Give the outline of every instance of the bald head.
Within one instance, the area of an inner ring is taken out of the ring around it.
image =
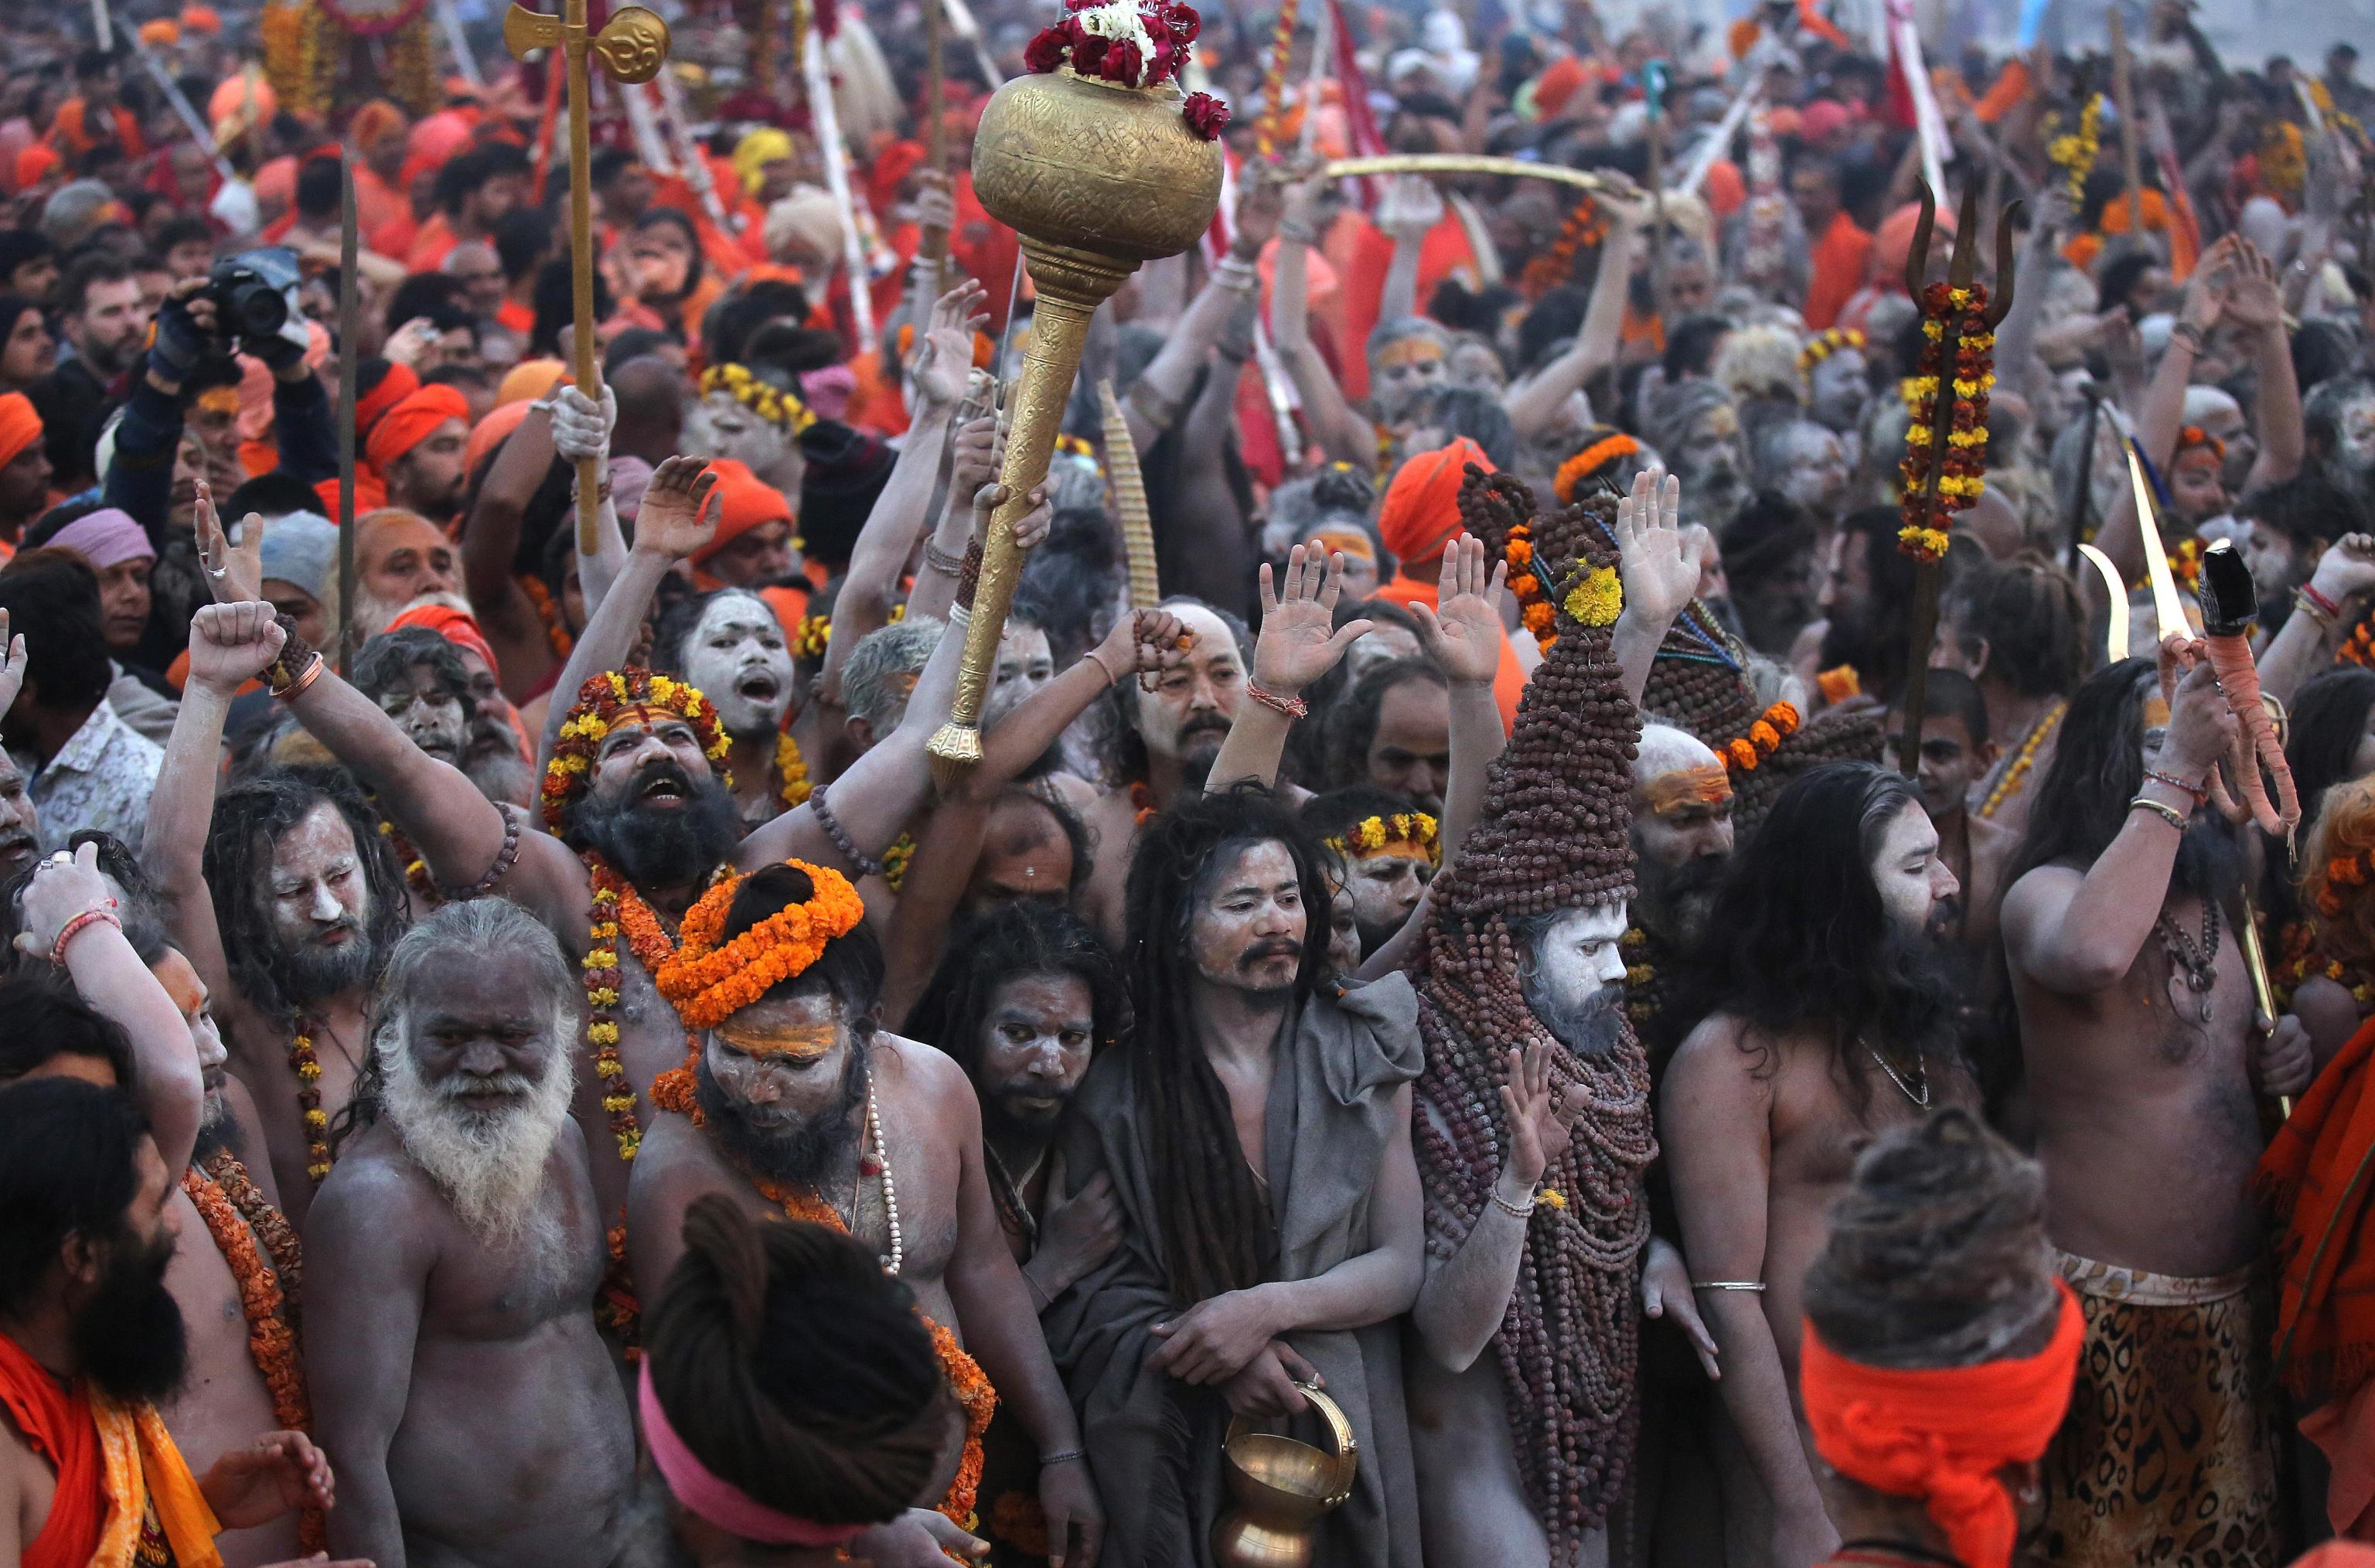
[[[1733,847],[1732,801],[1727,771],[1713,750],[1684,730],[1655,723],[1645,725],[1632,766],[1632,841],[1637,855],[1636,919],[1664,940],[1688,942],[1701,930]]]
[[[1632,780],[1637,790],[1657,777],[1694,768],[1719,765],[1714,751],[1699,739],[1680,728],[1658,723],[1644,724],[1632,765]]]
[[[683,384],[681,377],[665,360],[645,354],[624,360],[606,376],[617,401],[617,423],[613,436],[613,451],[619,454],[638,456],[656,466],[679,450],[682,432]]]

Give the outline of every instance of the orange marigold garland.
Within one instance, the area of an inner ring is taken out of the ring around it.
[[[1613,432],[1585,447],[1561,466],[1554,476],[1554,491],[1561,504],[1573,504],[1577,498],[1576,492],[1584,481],[1607,466],[1625,456],[1639,454],[1641,447],[1637,440],[1623,432]]]
[[[1530,525],[1522,522],[1510,525],[1503,553],[1509,568],[1506,584],[1519,609],[1521,624],[1533,635],[1545,651],[1555,639],[1556,607],[1552,604],[1536,568]]]
[[[1530,300],[1539,301],[1550,289],[1572,282],[1577,256],[1585,250],[1598,248],[1606,239],[1609,225],[1595,198],[1585,193],[1552,244],[1527,263],[1520,275],[1519,290]]]
[[[789,810],[807,801],[813,791],[801,749],[792,734],[786,732],[779,735],[776,749],[775,763],[778,798],[784,809]]]
[[[573,648],[573,638],[562,622],[551,591],[540,578],[533,574],[521,574],[515,580],[535,608],[544,628],[549,645],[558,658],[566,661]]]
[[[739,878],[730,876],[718,880],[691,907],[680,923],[679,946],[655,971],[659,991],[673,1004],[689,1032],[710,1029],[756,1001],[776,984],[801,973],[821,957],[828,942],[851,931],[864,918],[864,904],[848,879],[837,871],[796,859],[786,862],[809,877],[814,891],[806,902],[789,905],[727,942],[719,939]]]
[[[194,1167],[183,1170],[181,1183],[235,1280],[248,1328],[248,1350],[271,1396],[277,1424],[284,1430],[308,1432],[311,1424],[310,1401],[285,1295],[274,1269],[266,1263],[248,1222],[221,1185],[207,1173]],[[300,1550],[309,1553],[322,1550],[326,1539],[322,1510],[308,1505],[300,1515]]]
[[[1271,48],[1261,86],[1262,111],[1256,122],[1258,155],[1265,159],[1275,157],[1286,126],[1285,81],[1290,65],[1294,35],[1297,15],[1297,0],[1282,0],[1275,22]]]
[[[1754,772],[1802,721],[1795,705],[1784,701],[1775,702],[1752,723],[1745,734],[1728,742],[1719,752],[1729,770],[1743,772]]]
[[[1905,380],[1902,390],[1911,422],[1906,433],[1907,451],[1899,465],[1903,521],[1898,536],[1901,550],[1922,562],[1942,560],[1949,542],[1949,513],[1969,508],[1982,492],[1988,430],[1986,425],[1994,338],[1987,321],[1988,290],[1979,283],[1958,288],[1935,283],[1923,290],[1924,342],[1915,375]],[[1949,324],[1955,344],[1951,400],[1940,403]],[[1935,495],[1927,488],[1933,455],[1940,461]],[[1943,454],[1938,451],[1937,421],[1945,419]]]

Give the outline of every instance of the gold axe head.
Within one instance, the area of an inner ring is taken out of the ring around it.
[[[2129,607],[2127,593],[2111,560],[2103,551],[2091,544],[2080,543],[2077,549],[2098,571],[2105,586],[2109,609],[2109,628],[2107,639],[2107,663],[2118,663],[2128,657],[2130,650]]]
[[[2126,453],[2148,579],[2153,594],[2156,620],[2156,645],[2173,634],[2191,639],[2194,634],[2180,599],[2156,521],[2151,488],[2132,439]]]
[[[666,62],[671,42],[667,23],[654,11],[631,5],[617,10],[589,43],[590,51],[600,59],[604,74],[623,84],[637,85],[654,80]],[[565,42],[568,25],[564,18],[514,4],[504,16],[503,35],[507,49],[515,60]]]

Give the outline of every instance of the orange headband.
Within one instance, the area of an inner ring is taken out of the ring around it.
[[[1352,559],[1373,563],[1377,560],[1376,546],[1367,534],[1356,528],[1338,528],[1323,527],[1314,531],[1313,537],[1329,551],[1342,553]]]
[[[1641,784],[1640,792],[1651,814],[1662,817],[1687,806],[1721,804],[1733,798],[1727,772],[1719,763],[1708,762],[1677,769],[1655,776]]]
[[[2055,1279],[2059,1315],[2050,1340],[2037,1355],[1956,1368],[1885,1369],[1852,1362],[1826,1348],[1809,1321],[1803,1332],[1800,1374],[1802,1397],[1818,1454],[1842,1476],[1886,1494],[1924,1499],[1932,1518],[1946,1535],[1956,1561],[1970,1568],[2008,1568],[2019,1526],[2013,1503],[1994,1472],[2007,1465],[2032,1463],[2041,1457],[2067,1411],[2085,1331],[2085,1318],[2068,1284]]]
[[[1613,432],[1589,445],[1561,466],[1554,476],[1554,491],[1561,503],[1572,503],[1580,483],[1605,466],[1622,457],[1637,454],[1641,449],[1637,439],[1622,432]]]
[[[839,1038],[839,1025],[831,1023],[811,1027],[771,1026],[739,1022],[731,1017],[714,1027],[713,1032],[721,1040],[743,1054],[759,1058],[810,1061],[828,1054]]]

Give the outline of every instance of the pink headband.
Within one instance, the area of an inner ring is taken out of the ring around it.
[[[81,554],[95,571],[101,571],[124,560],[142,558],[154,559],[156,551],[143,527],[124,511],[110,508],[89,513],[59,530],[46,543]]]
[[[655,1462],[677,1501],[705,1521],[737,1538],[767,1545],[832,1548],[843,1547],[870,1527],[867,1525],[822,1525],[795,1517],[764,1505],[708,1470],[672,1431],[654,1388],[650,1362],[646,1356],[639,1384],[638,1402],[645,1440]]]

